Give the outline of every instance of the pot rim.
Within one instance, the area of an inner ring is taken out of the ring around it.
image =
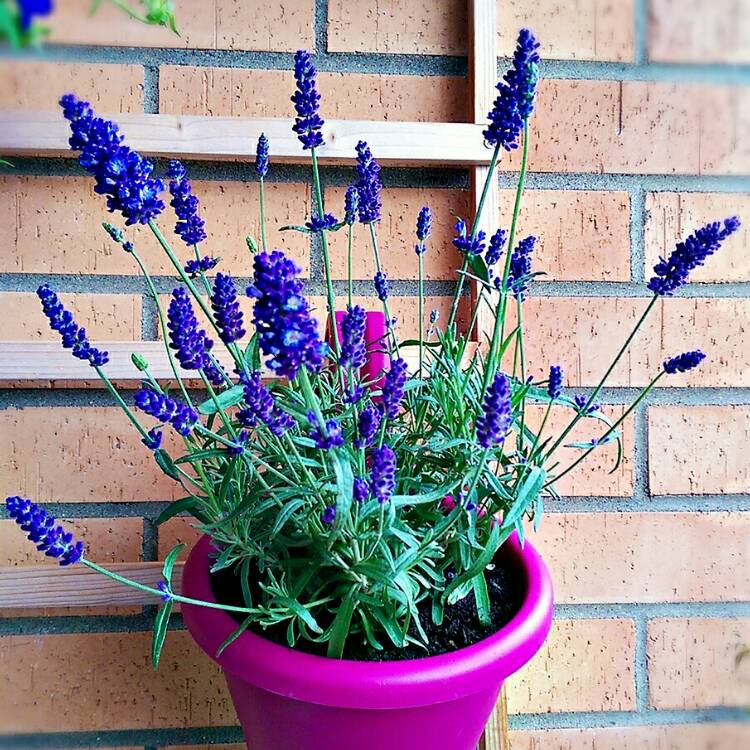
[[[553,591],[549,573],[540,555],[527,540],[522,547],[515,532],[502,547],[501,552],[515,558],[527,584],[526,596],[518,612],[503,628],[479,642],[455,651],[416,659],[380,662],[341,660],[310,654],[274,643],[246,629],[218,658],[215,651],[239,625],[226,611],[194,605],[182,604],[183,619],[191,635],[202,649],[229,674],[265,690],[306,702],[351,709],[389,709],[422,706],[458,699],[488,689],[498,688],[504,679],[524,666],[541,647],[551,627],[553,608]],[[209,575],[210,536],[204,535],[191,550],[183,574],[183,594],[189,597],[214,602]]]

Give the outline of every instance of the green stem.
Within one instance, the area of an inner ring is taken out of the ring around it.
[[[266,230],[265,207],[265,193],[264,178],[261,176],[259,181],[260,185],[259,189],[260,197],[260,213],[261,235],[261,243],[263,252],[267,252],[267,239]]]
[[[95,370],[111,394],[118,404],[123,410],[128,418],[144,439],[148,439],[148,433],[142,426],[133,412],[123,399],[108,377],[100,367],[94,366]]]
[[[353,232],[354,226],[349,224],[348,229],[348,243],[347,258],[348,280],[348,304],[351,309],[353,302]]]
[[[392,319],[387,298],[382,301],[386,322],[387,329],[390,333],[397,356],[400,356],[399,346],[395,330],[391,323]],[[376,231],[374,222],[369,222],[369,227],[377,273],[382,273],[382,265]]]
[[[147,17],[136,12],[123,0],[107,0],[113,5],[127,14],[131,18],[145,24],[149,24],[151,23]]]
[[[419,334],[419,374],[420,378],[424,378],[423,367],[423,350],[424,328],[424,273],[423,262],[424,242],[420,243],[420,251],[418,254],[418,289],[419,293],[418,308]]]

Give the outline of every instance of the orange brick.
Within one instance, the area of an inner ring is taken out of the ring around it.
[[[382,220],[377,229],[381,259],[385,271],[391,279],[415,280],[417,276],[417,258],[414,252],[416,217],[422,205],[429,205],[433,211],[434,217],[432,233],[425,258],[425,278],[430,280],[441,279],[454,280],[462,259],[452,244],[455,215],[467,217],[469,197],[467,191],[405,188],[386,188],[382,195],[383,203]],[[369,229],[357,223],[354,236],[354,279],[372,279],[375,273],[375,265]],[[343,229],[330,236],[332,272],[334,278],[347,279],[347,232]],[[326,209],[340,215],[342,211],[345,188],[332,188],[326,191]]]
[[[626,281],[630,279],[630,239],[629,235],[630,201],[626,192],[531,190],[525,193],[517,230],[519,238],[531,233],[539,238],[534,257],[535,266],[547,274],[542,280],[589,280]],[[499,225],[508,229],[512,216],[515,189],[500,192],[500,212]]]
[[[123,518],[111,519],[93,518],[66,520],[62,516],[63,525],[86,544],[86,558],[104,565],[114,562],[138,562],[142,557],[143,523],[142,518]],[[0,520],[0,566],[56,566],[56,562],[38,552],[15,523],[10,520]],[[0,617],[31,616],[49,617],[63,615],[135,614],[141,610],[137,607],[90,607],[83,609],[58,607],[42,609],[12,609],[0,611]]]
[[[728,86],[604,81],[546,80],[540,83],[538,107],[532,125],[532,140],[530,144],[530,169],[537,171],[574,171],[611,173],[666,174],[744,174],[750,169],[750,139],[744,135],[750,131],[750,88]],[[512,161],[517,167],[520,157],[516,153]]]
[[[527,667],[508,681],[508,708],[511,713],[540,713],[578,711],[625,711],[635,709],[635,690],[633,673],[635,630],[633,622],[628,620],[555,620],[549,639]]]
[[[743,299],[668,298],[660,300],[608,381],[610,386],[644,386],[659,372],[665,359],[686,349],[701,348],[709,354],[701,367],[686,374],[664,377],[659,383],[659,387],[750,386],[750,301]],[[645,298],[536,297],[524,302],[524,324],[528,371],[535,377],[546,377],[550,362],[563,365],[568,385],[592,386],[597,384],[648,304]]]
[[[633,490],[633,449],[634,441],[632,416],[618,428],[621,434],[623,454],[619,467],[611,474],[617,459],[617,447],[615,442],[600,446],[567,475],[555,483],[556,491],[565,496],[588,496],[597,495],[626,497],[631,495]],[[588,419],[580,421],[565,440],[564,445],[588,441],[603,434],[609,428],[601,422]],[[572,410],[557,407],[552,411],[542,438],[559,435],[572,418]],[[561,447],[556,450],[553,462],[559,462],[559,466],[550,472],[553,476],[572,464],[582,453],[582,449]],[[529,406],[527,413],[527,424],[534,431],[538,429],[543,417],[543,407]],[[604,411],[613,422],[622,415],[623,407],[605,407]]]
[[[649,55],[651,60],[664,62],[717,63],[750,63],[750,3],[745,0],[717,0],[713,3],[702,0],[650,0]]]
[[[141,336],[141,297],[132,294],[115,295],[64,293],[59,295],[62,302],[75,316],[78,323],[85,327],[92,340],[138,340]],[[0,295],[0,317],[3,321],[2,339],[16,341],[39,340],[59,340],[59,334],[51,330],[43,314],[37,294],[5,292]]]
[[[111,240],[101,228],[101,222],[111,218],[101,197],[94,194],[92,180],[81,177],[42,177],[0,176],[0,244],[8,250],[0,256],[0,272],[47,273],[139,274],[139,270],[133,259]],[[251,258],[244,241],[246,235],[260,236],[257,183],[194,181],[194,190],[200,199],[209,237],[200,249],[223,258],[222,268],[238,275],[250,276]],[[278,227],[291,223],[299,223],[309,212],[309,187],[293,184],[268,184],[266,194],[269,240],[274,246],[282,246],[307,274],[309,266],[309,245],[307,237],[296,233],[278,233]],[[138,251],[152,274],[174,275],[175,271],[148,229],[139,227],[126,233],[134,239]],[[158,221],[180,259],[187,260],[193,253],[171,231],[176,221],[169,207]]]
[[[750,744],[750,726],[746,724],[717,723],[670,726],[629,726],[549,730],[521,730],[510,733],[513,750],[737,750]]]
[[[727,571],[741,571],[748,563],[747,539],[750,534],[750,513],[572,513],[568,514],[547,514],[532,540],[544,557],[554,578],[556,599],[560,603],[725,601],[750,599],[750,580],[744,575],[727,575]]]
[[[5,61],[0,72],[0,108],[11,110],[59,111],[58,101],[63,94],[70,92],[87,101],[103,113],[141,112],[143,108],[143,67],[134,65],[119,65],[24,61]]]
[[[624,62],[632,62],[634,58],[634,15],[633,0],[585,0],[572,3],[560,0],[522,0],[511,3],[498,0],[498,37],[501,55],[511,56],[515,47],[518,29],[525,27],[532,28],[542,45],[539,53],[546,59],[579,59]]]
[[[167,727],[173,728],[235,725],[237,719],[221,672],[196,646],[186,631],[168,633],[159,670],[154,673],[150,661],[150,633],[115,633],[36,636],[8,636],[0,638],[0,694],[5,708],[3,730],[10,733],[49,731],[49,718],[54,715],[56,725],[70,731],[122,730]]]
[[[65,0],[51,18],[49,24],[53,31],[51,41],[66,43],[146,47],[169,47],[195,49],[261,50],[291,52],[301,47],[312,48],[314,44],[313,21],[313,0],[293,0],[285,4],[249,5],[236,3],[231,0],[183,0],[177,5],[176,18],[180,36],[163,27],[147,26],[131,20],[109,3],[103,4],[93,18],[88,17],[90,6],[89,0]]]
[[[653,494],[686,494],[741,493],[750,491],[750,471],[745,446],[750,434],[750,406],[666,406],[650,408],[648,412],[649,440],[650,489]]]
[[[645,230],[646,258],[646,279],[650,278],[652,268],[660,256],[665,256],[672,251],[677,242],[681,241],[698,228],[710,222],[722,220],[730,216],[750,217],[750,194],[716,193],[672,193],[649,193],[646,198],[647,220]],[[738,282],[750,280],[750,268],[747,262],[747,249],[750,242],[750,230],[746,221],[743,227],[714,255],[709,258],[705,265],[697,268],[690,276],[692,282]]]
[[[159,559],[163,559],[173,547],[180,543],[187,544],[187,549],[180,558],[184,560],[186,552],[200,539],[203,533],[195,527],[199,522],[195,519],[191,517],[174,517],[158,527],[158,551]]]
[[[341,0],[329,0],[329,50],[334,51],[458,55],[466,54],[468,43],[468,25],[467,4],[458,0],[442,0],[404,4],[395,0],[363,1],[355,9]],[[585,0],[571,4],[556,0],[521,0],[510,5],[498,0],[498,39],[500,54],[511,55],[518,31],[523,26],[532,27],[542,43],[542,53],[545,58],[633,61],[633,0]]]
[[[320,73],[318,79],[322,100],[322,110],[327,118],[373,120],[460,122],[468,120],[466,78],[456,77],[365,74],[351,73]],[[224,116],[293,117],[294,111],[288,96],[280,96],[279,92],[293,92],[295,84],[292,71],[225,68],[193,68],[182,66],[163,66],[160,70],[160,111],[164,113]]]
[[[674,619],[665,618],[650,621],[648,627],[649,694],[651,706],[660,709],[688,709],[715,706],[746,706],[750,700],[750,671],[746,665],[737,666],[735,660],[738,652],[750,642],[750,619],[712,619],[708,618]]]
[[[22,409],[12,408],[0,411],[0,453],[7,457],[0,475],[8,491],[31,498],[38,502],[170,500],[184,494],[179,485],[162,474],[123,413],[115,407],[32,407]],[[171,439],[171,434],[165,432],[165,438]]]

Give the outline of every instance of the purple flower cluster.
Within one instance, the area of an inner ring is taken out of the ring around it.
[[[508,290],[514,294],[517,299],[523,300],[525,299],[531,274],[532,265],[531,256],[536,244],[536,237],[532,236],[528,236],[519,243],[511,256],[509,272],[507,282]]]
[[[479,231],[476,236],[472,238],[468,230],[468,227],[464,219],[458,218],[454,228],[457,236],[453,239],[453,244],[460,252],[474,256],[479,255],[484,251],[486,235],[484,231]]]
[[[668,374],[685,373],[699,366],[706,356],[701,350],[695,350],[686,352],[666,360],[663,364],[664,371]]]
[[[317,448],[323,450],[329,450],[333,448],[342,446],[344,443],[344,435],[340,423],[334,419],[327,420],[325,423],[325,429],[322,428],[314,412],[310,411],[307,415],[308,420],[311,425],[310,434],[310,438],[314,441]]]
[[[6,497],[6,509],[9,515],[27,535],[28,540],[36,544],[37,550],[44,552],[47,556],[58,560],[61,566],[67,566],[77,563],[83,558],[84,552],[83,542],[74,540],[73,534],[64,530],[52,515],[29,500],[18,496]]]
[[[321,232],[335,229],[338,223],[338,221],[335,216],[329,213],[325,213],[322,217],[315,215],[313,215],[310,221],[306,222],[306,227],[313,232]]]
[[[70,122],[71,134],[69,144],[72,150],[80,152],[79,164],[95,178],[95,192],[107,196],[107,207],[110,212],[120,211],[125,218],[127,225],[148,223],[162,212],[166,206],[159,196],[164,190],[164,184],[160,179],[152,177],[154,164],[122,143],[123,139],[116,124],[96,116],[88,103],[78,100],[73,94],[66,94],[60,101],[64,116]]]
[[[563,389],[563,380],[564,376],[563,369],[557,365],[550,366],[548,386],[547,392],[550,398],[554,400],[559,397]]]
[[[594,413],[600,409],[600,404],[592,404],[587,407],[588,401],[588,397],[581,395],[574,396],[574,401],[580,412],[587,416]]]
[[[183,368],[187,370],[202,370],[211,382],[216,385],[223,383],[223,373],[214,363],[209,353],[213,345],[213,341],[209,339],[205,331],[200,328],[187,291],[182,286],[173,290],[167,313],[170,344]]]
[[[248,296],[255,298],[253,321],[259,334],[261,351],[269,357],[268,366],[278,374],[293,380],[303,365],[314,372],[321,368],[327,347],[319,338],[316,321],[311,315],[308,304],[303,295],[304,286],[299,277],[300,271],[281,251],[258,253],[254,260],[254,281],[247,291]]]
[[[354,442],[357,448],[368,446],[372,443],[379,429],[382,419],[382,412],[374,406],[369,403],[361,412],[358,419],[358,439]]]
[[[237,419],[243,426],[253,428],[262,422],[275,436],[280,437],[295,425],[292,417],[277,406],[272,395],[262,383],[260,372],[254,371],[249,376],[244,375],[240,378],[244,386],[244,407],[237,411]]]
[[[675,291],[686,283],[690,272],[697,267],[703,264],[706,258],[718,250],[722,242],[739,229],[741,225],[739,218],[735,216],[727,219],[723,223],[715,222],[707,225],[699,229],[684,241],[679,243],[667,260],[662,257],[654,267],[654,275],[648,283],[648,288],[657,295],[664,296],[671,296]]]
[[[507,239],[507,232],[503,229],[499,228],[490,238],[489,245],[485,254],[485,259],[486,265],[490,268],[498,263],[503,253]]]
[[[192,277],[196,276],[201,272],[205,273],[211,270],[217,266],[219,262],[220,258],[213,258],[205,255],[202,259],[198,260],[199,259],[188,260],[185,265],[184,268],[185,273]]]
[[[382,204],[381,199],[382,184],[380,180],[380,166],[375,160],[368,145],[365,141],[359,141],[356,146],[356,167],[359,178],[356,184],[359,201],[358,210],[360,223],[367,224],[380,221]]]
[[[318,113],[321,96],[316,88],[316,78],[317,72],[312,62],[311,56],[307,51],[299,50],[295,55],[295,77],[297,90],[291,98],[297,115],[293,129],[305,150],[311,149],[324,145],[324,140],[321,130],[324,122]]]
[[[359,202],[359,194],[356,186],[352,185],[347,190],[345,195],[344,208],[345,209],[344,222],[346,225],[351,226],[356,223],[357,219]]]
[[[380,504],[384,504],[390,500],[393,494],[396,484],[396,456],[392,449],[386,444],[374,449],[372,453],[371,478],[370,484],[372,494]]]
[[[389,282],[386,274],[379,270],[375,275],[373,281],[377,296],[383,302],[387,300],[389,295]]]
[[[503,79],[497,85],[498,95],[491,110],[488,114],[489,124],[483,132],[486,143],[495,146],[500,146],[509,151],[518,147],[518,140],[526,122],[533,112],[539,75],[538,68],[540,58],[537,51],[540,45],[529,29],[522,29],[519,34],[512,67],[507,71]]]
[[[169,423],[181,436],[188,436],[198,422],[199,416],[195,411],[186,405],[178,402],[170,397],[147,388],[143,387],[135,393],[134,399],[136,406],[150,416],[155,418],[164,424]],[[153,449],[153,445],[148,446]]]
[[[166,175],[170,179],[169,190],[172,197],[170,204],[174,209],[178,220],[175,226],[175,232],[189,246],[195,246],[206,239],[205,222],[198,214],[199,206],[199,200],[192,192],[192,187],[183,164],[177,160],[171,160]]]
[[[109,353],[90,345],[85,328],[79,327],[75,321],[72,313],[64,308],[56,293],[47,283],[37,288],[37,295],[41,301],[43,311],[49,321],[51,329],[60,333],[63,348],[71,349],[74,357],[87,362],[93,367],[101,367],[109,361]]]
[[[511,391],[509,381],[504,374],[498,373],[486,393],[483,406],[483,413],[478,416],[476,425],[477,439],[480,445],[485,449],[489,449],[503,442],[511,425]]]
[[[415,251],[419,256],[425,252],[425,242],[431,233],[433,217],[429,206],[424,206],[420,211],[417,218],[416,231],[418,242],[415,247]]]
[[[324,526],[331,526],[335,521],[337,513],[337,510],[335,506],[327,506],[324,510],[321,516],[321,520]]]
[[[406,383],[408,375],[408,367],[406,361],[400,358],[392,361],[389,371],[386,373],[382,390],[382,400],[381,405],[384,415],[390,419],[394,419],[398,416],[401,402],[404,396]]]
[[[367,355],[365,342],[366,312],[361,306],[356,305],[348,308],[341,321],[341,354],[339,364],[343,367],[351,367],[357,369],[363,367],[367,360]]]
[[[371,488],[369,482],[365,479],[361,477],[355,477],[353,484],[353,499],[358,503],[363,503],[367,501],[371,494]]]
[[[32,25],[35,16],[49,16],[53,9],[53,0],[18,0],[19,19],[21,28],[24,32],[28,32]]]
[[[228,344],[243,338],[246,332],[243,326],[243,317],[237,297],[237,293],[234,281],[229,274],[217,273],[212,294],[210,298],[216,324],[220,332],[220,336],[223,342]]]
[[[258,175],[261,179],[267,175],[269,168],[269,142],[265,133],[261,133],[257,143],[255,168]]]

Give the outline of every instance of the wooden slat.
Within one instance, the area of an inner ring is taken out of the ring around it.
[[[50,607],[81,607],[158,604],[158,600],[155,596],[120,583],[79,564],[67,568],[42,566],[38,567],[0,567],[0,610],[32,609]],[[108,569],[146,585],[156,587],[162,579],[162,562],[141,562],[137,563],[121,563],[107,565]],[[177,563],[174,568],[173,579],[173,591],[180,593],[183,563]]]
[[[310,159],[291,129],[293,120],[278,118],[213,117],[157,114],[121,114],[114,116],[131,147],[149,155],[198,159],[231,159],[246,160],[254,157],[259,134],[264,131],[269,138],[272,158],[279,161],[306,162]],[[360,140],[366,140],[381,163],[467,165],[488,163],[490,155],[482,143],[481,128],[470,123],[423,123],[331,120],[326,122],[323,130],[326,143],[318,152],[324,162],[351,161],[355,156],[355,145]],[[72,155],[68,147],[69,126],[59,113],[8,112],[0,112],[0,153],[11,155],[31,154],[49,156]]]
[[[497,92],[495,88],[497,81],[497,19],[496,0],[472,0],[470,12],[470,37],[471,41],[470,72],[472,84],[472,101],[473,121],[482,129],[486,126],[487,114],[490,110]],[[486,199],[479,228],[486,232],[488,240],[497,228],[499,208],[499,180],[493,180]],[[488,172],[488,166],[476,166],[473,170],[471,183],[474,209],[478,207],[479,200]],[[493,324],[490,311],[484,303],[478,315],[475,337],[480,342],[484,341],[484,334],[490,334]],[[471,290],[475,299],[477,294],[476,282]],[[491,149],[486,149],[489,156]]]
[[[97,384],[99,379],[88,364],[73,357],[69,350],[63,349],[58,342],[0,342],[0,385],[39,381],[54,387],[66,387],[76,383]],[[104,369],[111,379],[125,386],[137,384],[143,375],[132,364],[131,353],[136,352],[144,356],[149,363],[151,374],[158,380],[174,379],[163,343],[159,341],[128,341],[124,342],[96,342],[95,345],[108,351],[111,359]],[[216,347],[214,353],[230,373],[234,366],[229,356],[222,347]],[[418,363],[418,352],[414,347],[404,352],[404,357],[412,370],[416,370]],[[196,378],[194,371],[181,370],[181,376],[188,380]],[[469,362],[475,351],[475,347],[469,346],[464,361]],[[264,376],[272,379],[273,375],[269,370]]]

